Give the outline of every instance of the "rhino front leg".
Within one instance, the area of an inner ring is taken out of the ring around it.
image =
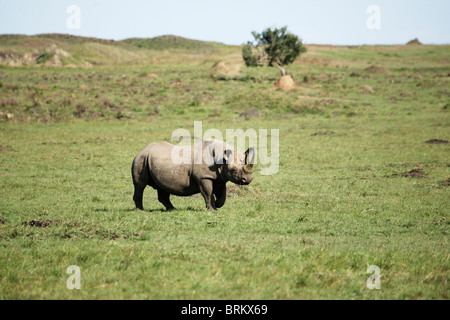
[[[160,189],[157,190],[158,194],[158,200],[165,206],[167,211],[170,211],[175,209],[171,203],[169,198],[170,196],[170,194]]]
[[[214,191],[216,198],[215,204],[216,208],[221,208],[224,204],[226,200],[226,186],[224,183],[223,185],[216,187]]]
[[[215,200],[213,194],[213,182],[208,179],[204,179],[200,181],[200,186],[199,184],[201,194],[204,198],[206,204],[206,208],[209,210],[216,210]]]

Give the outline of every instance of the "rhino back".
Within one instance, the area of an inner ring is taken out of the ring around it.
[[[158,143],[152,143],[146,148],[148,153],[148,164],[150,173],[156,185],[163,190],[171,194],[182,196],[187,196],[200,192],[197,186],[192,179],[192,164],[177,164],[172,161],[172,149],[175,147],[171,144],[166,142],[160,142]]]

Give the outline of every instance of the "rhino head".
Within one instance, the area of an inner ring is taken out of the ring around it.
[[[223,159],[222,176],[227,180],[239,185],[247,185],[253,180],[253,176],[252,176],[254,164],[254,159],[255,155],[254,148],[249,148],[244,155],[234,152],[229,149],[225,150],[223,155]]]

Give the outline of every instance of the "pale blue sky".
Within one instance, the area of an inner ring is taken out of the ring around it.
[[[290,31],[300,36],[305,43],[352,45],[365,44],[403,44],[417,36],[421,42],[428,44],[450,44],[450,0],[308,0],[257,0],[158,0],[129,0],[125,1],[107,0],[0,0],[0,34],[11,34],[67,33],[77,35],[119,40],[131,37],[150,37],[169,34],[177,35],[193,39],[217,41],[229,44],[241,44],[251,39],[251,31],[261,31],[265,28],[287,26]],[[77,5],[81,12],[81,20],[80,29],[72,30],[67,28],[66,22],[70,15],[66,12],[68,5]],[[366,23],[370,15],[366,11],[370,5],[377,5],[380,9],[380,30],[368,30]]]

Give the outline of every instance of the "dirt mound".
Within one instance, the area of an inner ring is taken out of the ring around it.
[[[365,74],[388,74],[390,73],[388,69],[385,67],[383,66],[373,65],[369,67],[365,69],[364,69],[362,73]]]
[[[217,80],[227,80],[236,76],[239,75],[239,71],[237,66],[234,66],[225,61],[218,61],[210,68],[209,72],[209,76]]]
[[[414,38],[416,39],[410,40],[411,41],[407,42],[407,45],[422,45],[422,43],[417,39],[419,38]]]
[[[450,142],[446,140],[436,139],[431,139],[427,141],[426,142],[426,143],[431,144],[447,144]]]
[[[286,76],[281,77],[277,82],[274,87],[276,89],[280,89],[286,91],[287,91],[299,88],[299,87],[294,81],[290,75],[286,75]]]

